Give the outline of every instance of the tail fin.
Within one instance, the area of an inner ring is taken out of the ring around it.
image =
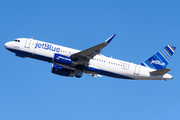
[[[170,46],[172,45],[167,45],[166,47],[159,52],[158,52],[153,56],[149,58],[149,59],[139,65],[141,65],[146,67],[150,67],[150,68],[158,70],[166,68],[166,67],[168,64],[176,48],[177,47]]]

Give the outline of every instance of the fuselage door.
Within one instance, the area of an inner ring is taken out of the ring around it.
[[[134,74],[139,75],[141,65],[140,67],[140,65],[136,65],[135,68]]]
[[[25,46],[23,47],[28,48],[29,48],[31,43],[32,39],[26,39]]]

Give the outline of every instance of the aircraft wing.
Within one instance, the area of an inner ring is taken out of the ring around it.
[[[73,54],[70,56],[72,60],[74,60],[80,62],[86,62],[93,58],[95,56],[100,53],[103,48],[108,45],[115,36],[117,34],[115,34],[113,35],[104,42],[102,43],[87,49],[77,53]]]

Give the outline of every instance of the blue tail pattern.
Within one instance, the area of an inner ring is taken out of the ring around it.
[[[149,67],[153,69],[157,69],[156,70],[167,68],[166,67],[168,64],[176,48],[177,47],[170,46],[172,45],[167,45],[167,46],[163,48],[165,49],[163,49],[155,54],[155,55],[149,58],[149,59],[139,65],[141,65],[147,67]]]

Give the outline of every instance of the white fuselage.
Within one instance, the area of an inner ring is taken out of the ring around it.
[[[112,58],[110,58],[100,54],[97,55],[92,58],[94,59],[90,59],[88,66],[88,67],[92,69],[84,69],[83,72],[91,75],[98,74],[116,78],[132,79],[139,80],[163,80],[172,79],[172,76],[168,74],[160,75],[151,75],[150,71],[151,72],[155,70],[153,69],[136,64],[123,61]],[[69,57],[73,54],[81,51],[79,50],[53,44],[33,39],[23,38],[19,38],[16,40],[21,40],[18,42],[13,41],[5,43],[5,47],[12,52],[25,55],[25,57],[29,57],[49,62],[54,63],[53,60],[55,52],[56,53]],[[61,64],[62,67],[69,69],[74,69],[74,67],[67,65],[65,65]]]

